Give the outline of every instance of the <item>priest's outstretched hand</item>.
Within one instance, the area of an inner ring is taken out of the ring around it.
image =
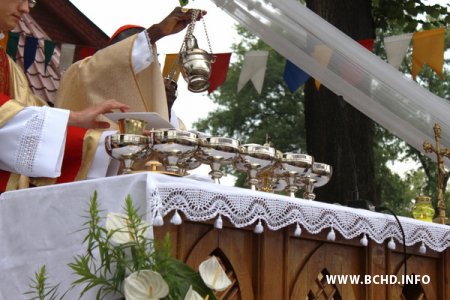
[[[192,17],[193,9],[187,9],[179,7],[176,7],[172,12],[159,23],[153,25],[147,29],[147,31],[152,42],[153,43],[162,38],[168,35],[174,34],[179,32],[188,26],[191,21]],[[201,19],[206,13],[206,11],[201,11],[197,17],[197,21]]]
[[[69,125],[84,128],[100,128],[102,129],[111,127],[109,126],[111,125],[107,122],[97,120],[97,117],[102,114],[107,113],[113,112],[114,109],[118,109],[123,112],[127,111],[129,108],[129,106],[118,101],[113,99],[110,99],[95,105],[89,107],[80,111],[71,111],[69,118]]]

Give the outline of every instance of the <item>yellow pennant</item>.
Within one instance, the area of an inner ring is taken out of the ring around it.
[[[442,80],[442,72],[444,60],[444,42],[445,30],[446,29],[442,28],[419,32],[414,32],[413,37],[412,75],[415,81],[416,76],[420,71],[422,67],[426,64],[433,70],[434,70]]]
[[[177,82],[178,80],[179,75],[180,71],[179,66],[177,61],[178,54],[166,54],[165,59],[163,70],[163,76],[164,78],[169,76],[171,72],[174,72],[173,77],[172,79]]]
[[[315,79],[314,78],[314,83],[317,91],[320,89],[321,83],[319,80]]]

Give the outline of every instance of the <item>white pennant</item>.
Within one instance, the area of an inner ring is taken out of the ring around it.
[[[412,33],[406,33],[408,34],[403,34],[384,38],[385,49],[387,57],[389,63],[397,69],[399,69],[401,63],[406,55],[408,49],[413,35]]]
[[[250,51],[245,54],[244,61],[240,75],[239,79],[238,84],[237,92],[239,92],[250,79],[260,95],[264,81],[267,62],[268,56],[268,51]]]
[[[60,72],[64,72],[73,62],[75,50],[76,45],[72,44],[63,43],[62,45],[61,43],[61,52],[60,57],[59,68]]]

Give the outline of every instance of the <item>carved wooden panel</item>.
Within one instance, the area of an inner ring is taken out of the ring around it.
[[[326,241],[326,231],[316,235],[303,233],[301,238],[292,236],[293,228],[287,228],[276,231],[265,230],[262,234],[255,234],[252,228],[239,229],[229,224],[225,224],[222,230],[215,229],[212,223],[197,223],[185,221],[180,226],[166,225],[161,228],[155,228],[155,239],[162,239],[167,231],[171,235],[173,255],[185,262],[197,270],[200,263],[211,255],[216,255],[222,263],[233,284],[229,289],[217,295],[218,299],[235,300],[359,300],[363,299],[374,300],[384,299],[389,300],[405,299],[410,300],[433,300],[450,299],[450,250],[443,253],[437,253],[430,250],[425,255],[421,254],[413,247],[408,247],[407,274],[430,275],[430,283],[410,287],[405,291],[401,285],[381,284],[375,285],[330,283],[326,281],[326,275],[403,275],[403,256],[401,252],[389,250],[385,244],[379,244],[369,241],[369,246],[364,247],[359,244],[359,239],[345,240],[338,233],[335,241]]]

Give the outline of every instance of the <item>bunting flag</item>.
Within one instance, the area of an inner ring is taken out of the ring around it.
[[[227,74],[229,69],[229,65],[231,56],[231,53],[219,53],[217,54],[213,54],[214,61],[211,65],[211,74],[209,80],[209,84],[208,93],[211,93],[226,80]]]
[[[436,72],[442,80],[442,72],[444,60],[444,45],[445,31],[443,27],[438,29],[432,29],[427,31],[417,32],[416,31],[413,35],[412,74],[414,81],[423,66],[423,65],[427,64],[430,68]]]
[[[26,36],[24,50],[24,69],[25,71],[33,64],[35,60],[38,43],[38,39],[34,37],[30,36]]]
[[[73,62],[75,50],[76,46],[73,44],[64,43],[62,44],[61,45],[61,53],[60,57],[59,68],[60,72],[64,72]]]
[[[265,74],[268,56],[268,51],[250,51],[245,54],[243,66],[240,75],[238,82],[237,93],[242,89],[249,80],[251,80],[259,95],[261,93]]]
[[[364,47],[371,52],[373,52],[374,42],[374,40],[372,39],[365,39],[361,40],[358,40],[358,43],[362,45]]]
[[[180,72],[180,68],[178,62],[177,64],[178,54],[166,54],[165,59],[163,70],[162,74],[164,78],[169,77],[171,72],[174,72],[172,79],[177,82],[179,77]]]
[[[5,49],[7,48],[7,44],[9,35],[8,31],[7,33],[4,33],[0,32],[0,47],[3,47],[1,48]]]
[[[332,50],[328,47],[325,45],[316,45],[312,54],[312,55],[318,62],[324,66],[327,66],[330,60],[332,54]],[[319,90],[321,84],[320,81],[319,81],[315,79],[314,83],[317,90]]]
[[[55,46],[56,48],[56,43],[52,41],[46,40],[44,40],[44,64],[45,74],[47,71],[47,67],[50,62],[54,52]]]
[[[354,86],[355,86],[359,85],[364,77],[366,76],[364,71],[359,68],[354,68],[353,66],[349,67],[348,68],[348,64],[353,64],[353,62],[349,62],[349,63],[344,65],[340,67],[341,76],[349,83]],[[370,52],[372,52],[373,51],[374,41],[373,39],[365,39],[361,40],[356,41]]]
[[[7,53],[15,62],[16,60],[17,52],[18,48],[19,38],[19,33],[13,32],[9,32],[9,34],[7,44]]]
[[[398,70],[408,50],[413,34],[408,32],[407,34],[403,34],[394,36],[386,37],[384,39],[384,45],[388,62]]]
[[[94,55],[97,50],[96,48],[92,47],[82,46],[78,46],[80,47],[76,47],[77,51],[78,52],[76,56],[78,60],[81,60],[87,57]]]
[[[291,93],[295,93],[298,89],[301,86],[308,80],[310,76],[305,72],[297,66],[287,59],[284,71],[284,79]]]

